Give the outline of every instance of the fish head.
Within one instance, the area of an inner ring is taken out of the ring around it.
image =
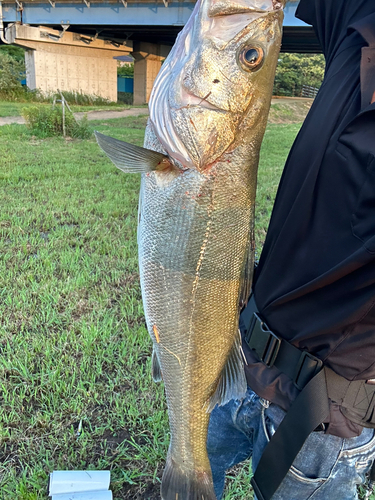
[[[284,0],[198,0],[194,11],[163,66],[155,82],[149,105],[150,109],[150,122],[158,139],[169,156],[186,168],[194,168],[203,172],[226,152],[233,151],[244,138],[256,135],[262,137],[271,100],[275,72],[281,43]]]

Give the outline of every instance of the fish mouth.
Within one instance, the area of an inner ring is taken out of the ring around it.
[[[202,173],[220,157],[228,148],[234,140],[234,125],[237,120],[233,117],[234,113],[227,109],[224,109],[210,102],[211,91],[204,95],[198,95],[182,85],[180,90],[179,95],[171,109],[171,120],[174,133],[181,141],[193,167]]]

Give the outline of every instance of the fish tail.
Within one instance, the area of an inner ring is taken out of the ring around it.
[[[171,457],[168,457],[162,480],[161,489],[161,496],[162,500],[217,500],[214,490],[212,479],[211,471],[193,470],[185,471],[175,463]]]

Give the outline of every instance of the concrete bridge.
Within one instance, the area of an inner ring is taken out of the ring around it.
[[[105,97],[111,100],[117,100],[117,62],[114,56],[131,54],[135,59],[134,92],[134,104],[147,103],[153,82],[178,33],[189,18],[195,4],[192,0],[57,0],[0,0],[0,37],[3,42],[17,44],[26,48],[27,85],[31,88],[40,88],[46,92],[56,90],[76,90]],[[319,46],[312,28],[293,17],[299,0],[289,0],[285,9],[284,33],[282,50],[290,52],[320,52]]]

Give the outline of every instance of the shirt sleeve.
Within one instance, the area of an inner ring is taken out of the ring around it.
[[[296,12],[296,17],[313,26],[327,61],[331,58],[347,34],[348,27],[352,24],[364,17],[375,12],[375,0],[301,0]]]

